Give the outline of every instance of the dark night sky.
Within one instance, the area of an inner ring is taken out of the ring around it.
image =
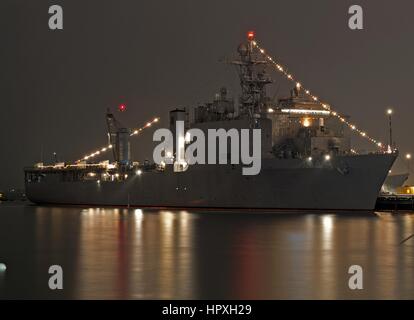
[[[414,51],[414,2],[405,0],[373,1],[322,0],[244,1],[209,1],[65,0],[0,0],[0,93],[1,99],[0,148],[0,189],[23,184],[22,167],[39,161],[42,147],[45,161],[51,160],[53,150],[58,153],[60,160],[74,160],[106,143],[104,110],[123,102],[129,107],[122,122],[131,127],[136,127],[157,115],[162,117],[165,127],[168,110],[172,107],[193,105],[210,100],[221,85],[227,85],[234,97],[238,95],[238,83],[235,70],[218,62],[221,57],[231,55],[250,29],[256,30],[258,41],[274,56],[287,65],[300,80],[339,111],[351,115],[354,122],[373,136],[387,143],[387,124],[384,110],[392,105],[396,112],[394,119],[395,138],[402,153],[414,152],[412,128],[414,117],[413,103]],[[348,27],[348,7],[353,4],[363,5],[365,22],[363,31],[351,31]],[[53,4],[62,5],[64,10],[64,31],[50,31],[48,27],[48,7]],[[133,140],[133,156],[140,159],[151,154],[152,130]],[[278,84],[271,89],[271,93],[287,94],[288,85],[280,76],[272,74]],[[399,172],[406,170],[405,161],[399,160],[394,171]],[[353,140],[357,147],[369,148],[356,136]]]

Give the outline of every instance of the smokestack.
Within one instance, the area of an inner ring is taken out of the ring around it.
[[[117,131],[116,136],[116,150],[118,161],[121,165],[129,165],[131,161],[130,148],[130,130],[126,128],[121,128]]]

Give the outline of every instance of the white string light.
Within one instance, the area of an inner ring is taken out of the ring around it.
[[[146,123],[146,125],[140,128],[133,130],[131,134],[129,135],[132,136],[136,135],[138,134],[145,129],[152,126],[153,124],[158,122],[159,120],[159,118],[155,118],[151,121]]]
[[[95,157],[112,149],[114,145],[110,144],[106,146],[105,146],[94,152],[85,156],[81,159],[77,160],[76,163],[80,163],[79,162],[88,160]],[[159,118],[155,118],[151,121],[146,123],[146,125],[140,128],[134,129],[130,135],[130,136],[134,136],[139,134],[140,133],[145,129],[151,126],[159,121]]]
[[[289,81],[294,82],[297,88],[300,89],[302,88],[306,94],[315,102],[321,102],[317,96],[313,94],[311,90],[303,87],[302,83],[296,80],[294,76],[290,73],[288,73],[287,68],[283,66],[272,58],[271,56],[267,54],[265,50],[258,45],[257,41],[252,41],[252,44],[258,49],[260,53],[264,55],[267,60],[274,66],[276,70],[283,74]],[[365,132],[357,128],[357,126],[347,121],[345,117],[340,115],[338,112],[332,110],[330,106],[325,103],[321,103],[323,108],[330,111],[330,114],[338,118],[342,122],[346,124],[351,130],[356,132],[362,137],[374,144],[379,148],[384,149],[385,145],[381,142],[375,139],[370,136]],[[356,153],[355,150],[351,150],[352,153]]]

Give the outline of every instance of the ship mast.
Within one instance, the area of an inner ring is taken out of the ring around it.
[[[267,110],[266,84],[267,85],[273,82],[266,74],[265,69],[268,63],[267,61],[259,59],[258,55],[254,51],[254,32],[250,31],[247,36],[247,42],[239,45],[238,49],[239,59],[231,61],[229,63],[236,66],[239,76],[242,93],[240,97],[240,116],[244,117],[255,118],[263,117]]]
[[[125,127],[117,120],[112,112],[108,108],[106,115],[107,126],[108,134],[108,144],[115,146],[112,149],[115,162],[121,165],[129,165],[131,161],[130,158],[130,142],[131,130]],[[119,109],[124,112],[125,106],[121,105]]]

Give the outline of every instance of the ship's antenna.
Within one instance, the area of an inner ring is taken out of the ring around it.
[[[267,110],[266,84],[267,85],[273,82],[265,73],[265,68],[268,64],[268,61],[261,59],[254,51],[254,43],[255,35],[253,31],[249,31],[247,35],[247,42],[240,44],[238,50],[239,58],[228,62],[228,63],[236,66],[239,75],[241,88],[242,92],[240,98],[240,115],[249,117],[250,118],[255,118],[265,114]],[[265,66],[259,69],[258,66]]]

